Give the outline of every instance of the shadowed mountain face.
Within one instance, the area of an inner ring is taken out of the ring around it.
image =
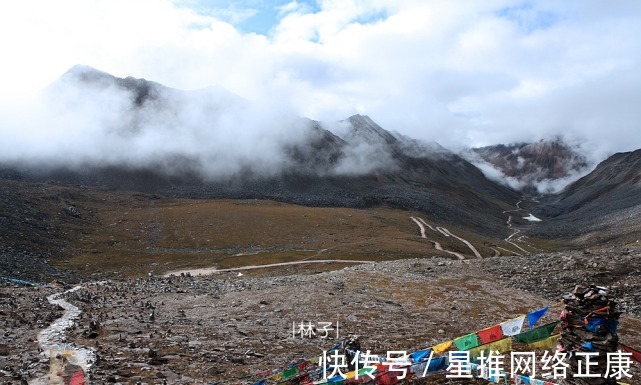
[[[505,181],[513,187],[529,193],[547,193],[559,191],[563,187],[588,171],[589,164],[585,156],[560,139],[550,141],[542,140],[535,143],[525,143],[506,145],[496,145],[473,149],[466,155],[472,162],[483,168],[482,163],[497,170]]]
[[[290,116],[285,113],[257,109],[246,101],[220,90],[180,91],[141,79],[121,79],[87,67],[74,67],[48,90],[56,106],[71,116],[81,115],[80,125],[74,128],[75,137],[53,138],[65,144],[65,152],[54,146],[34,159],[13,158],[4,161],[7,176],[30,181],[52,180],[67,183],[99,186],[161,194],[174,197],[220,198],[264,198],[315,206],[369,207],[384,204],[400,208],[422,211],[436,219],[481,233],[503,235],[506,231],[502,212],[518,200],[517,192],[489,180],[473,165],[435,143],[423,143],[385,130],[366,116],[355,115],[343,121],[327,124]]]
[[[616,239],[626,242],[636,242],[641,234],[641,149],[633,152],[617,153],[599,164],[595,170],[570,185],[560,194],[546,198],[535,211],[536,214],[550,219],[533,228],[531,232],[549,237],[568,237],[569,241],[579,243],[605,242]]]

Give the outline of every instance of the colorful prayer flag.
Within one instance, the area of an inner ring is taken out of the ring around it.
[[[358,378],[356,378],[356,371],[348,372],[346,375],[345,384],[353,385],[357,385],[371,383],[372,379],[375,375],[377,371],[376,367],[372,367],[368,368],[363,368],[359,369],[358,374]],[[369,376],[372,375],[372,377]]]
[[[546,339],[534,342],[528,344],[528,348],[531,350],[549,350],[556,349],[560,338],[560,334],[555,334],[557,335],[553,335]]]
[[[503,339],[487,344],[482,345],[471,349],[469,351],[471,359],[475,361],[479,358],[482,352],[484,352],[484,356],[488,358],[490,351],[497,351],[500,353],[504,353],[512,350],[512,338],[503,338]]]
[[[480,364],[474,363],[470,363],[473,373],[477,377],[485,379],[493,383],[501,384],[499,383],[508,384],[509,382],[507,373],[502,371],[497,375],[490,376],[489,370],[482,370]]]
[[[430,354],[431,349],[427,349],[415,352],[410,354],[411,362],[416,363],[416,362],[420,362],[422,360]]]
[[[428,361],[424,361],[420,363],[411,365],[409,371],[413,373],[418,377],[422,377],[425,372],[426,374],[426,365],[427,367],[427,373],[443,370],[447,369],[447,357],[443,356],[443,357],[432,358],[432,359]]]
[[[338,375],[327,379],[326,383],[330,383],[334,385],[342,385],[345,381],[345,380],[342,375]]]
[[[297,365],[296,366],[300,372],[304,371],[304,370],[310,363],[310,361],[304,361]]]
[[[403,372],[395,369],[390,371],[390,367],[386,365],[381,364],[377,366],[377,373],[375,377],[375,385],[393,385],[398,383],[403,379],[399,379],[399,377],[403,376]]]
[[[638,362],[641,363],[641,352],[638,351],[630,347],[623,344],[620,344],[621,348],[625,351],[632,354],[632,359],[633,359]]]
[[[525,315],[518,317],[500,324],[503,336],[512,336],[521,333],[523,323],[525,319]]]
[[[521,333],[517,335],[513,336],[515,340],[528,344],[539,341],[549,338],[552,332],[559,322],[560,321],[556,321],[525,332]]]
[[[431,349],[435,352],[433,353],[439,354],[445,352],[450,349],[450,348],[453,343],[452,339],[451,341],[447,341],[434,346]]]
[[[480,344],[487,344],[501,339],[503,336],[502,330],[500,325],[496,325],[489,328],[487,328],[477,332],[478,337],[480,341]]]
[[[454,339],[454,343],[459,350],[464,351],[478,346],[479,344],[478,337],[476,333],[471,333],[464,336]]]
[[[533,311],[526,315],[528,321],[528,325],[531,329],[536,323],[536,322],[546,314],[549,308],[550,307],[546,307]]]
[[[295,375],[299,374],[299,369],[295,366],[294,366],[282,372],[282,376],[281,377],[283,380],[288,379],[295,376]]]

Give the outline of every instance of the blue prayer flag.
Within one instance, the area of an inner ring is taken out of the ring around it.
[[[594,352],[595,350],[593,346],[592,342],[586,342],[582,347],[588,350],[589,351]]]
[[[433,358],[430,362],[428,368],[428,372],[433,372],[437,371],[444,370],[447,368],[448,360],[447,362],[447,357],[443,356],[444,357]]]
[[[528,322],[528,326],[531,328],[535,325],[537,321],[545,315],[548,310],[548,306],[543,308],[533,311],[526,315]]]
[[[422,361],[425,357],[429,356],[431,349],[426,349],[424,350],[418,351],[410,354],[411,361],[414,363]]]

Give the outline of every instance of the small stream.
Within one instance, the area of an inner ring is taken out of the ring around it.
[[[37,338],[39,346],[42,350],[41,356],[49,358],[52,350],[61,351],[72,353],[69,361],[83,368],[86,374],[88,368],[96,361],[96,355],[93,349],[75,346],[73,343],[67,343],[65,333],[65,331],[73,326],[76,320],[81,313],[80,309],[64,299],[65,294],[74,292],[82,288],[82,286],[77,286],[69,290],[48,296],[47,299],[51,304],[59,306],[64,309],[64,314],[44,330],[39,333]],[[45,376],[29,381],[29,385],[44,385],[50,383],[49,374]]]

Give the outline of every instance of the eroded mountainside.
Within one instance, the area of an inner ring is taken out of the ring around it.
[[[627,243],[636,242],[640,239],[641,193],[641,150],[615,154],[598,165],[595,170],[567,187],[562,193],[545,198],[534,211],[540,215],[548,218],[545,222],[532,228],[532,233],[550,237],[565,238],[578,245],[585,244],[605,243],[611,241]]]

